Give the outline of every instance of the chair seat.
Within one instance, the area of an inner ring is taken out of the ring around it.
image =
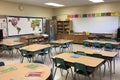
[[[59,65],[56,67],[61,68],[66,70],[72,67],[70,66],[66,64],[65,63],[66,68],[63,67],[63,65]]]
[[[87,71],[87,75],[83,72],[81,70],[77,70],[79,71],[76,71],[76,73],[81,74],[85,76],[89,76],[92,72]]]
[[[30,55],[24,55],[24,57],[31,58],[34,56],[32,55],[28,54]]]
[[[45,56],[43,55],[49,54],[47,53],[41,52],[37,55]]]

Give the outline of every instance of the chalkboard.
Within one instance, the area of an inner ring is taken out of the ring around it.
[[[76,32],[84,32],[99,33],[113,33],[117,31],[119,22],[119,17],[117,16],[106,16],[104,17],[96,17],[82,18],[75,18],[71,19],[73,20],[73,31]]]
[[[7,17],[8,31],[8,36],[23,35],[27,34],[40,33],[42,32],[42,30],[43,18],[39,17],[22,17],[14,16],[10,16],[8,17]]]

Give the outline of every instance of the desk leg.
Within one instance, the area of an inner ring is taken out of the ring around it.
[[[113,60],[113,64],[114,72],[113,72],[115,75],[115,57]]]
[[[110,60],[110,80],[112,80],[112,60]]]
[[[102,80],[101,77],[101,65],[99,69],[100,80]]]
[[[73,50],[73,43],[71,43],[71,53]]]

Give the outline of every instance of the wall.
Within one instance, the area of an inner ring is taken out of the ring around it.
[[[70,14],[74,14],[87,13],[94,13],[109,12],[116,12],[120,11],[120,2],[113,2],[109,3],[102,3],[91,5],[85,5],[77,7],[71,7],[61,8],[57,9],[59,8],[55,9],[54,10],[54,16],[55,14],[58,18],[58,20],[64,20],[68,17],[66,15]]]
[[[23,4],[24,9],[22,11],[18,9],[20,8],[18,8],[20,4],[16,3],[7,2],[3,1],[0,0],[0,15],[4,15],[19,16],[25,16],[40,17],[44,17],[51,18],[53,15],[53,9],[49,8],[46,8],[38,6],[26,5]]]

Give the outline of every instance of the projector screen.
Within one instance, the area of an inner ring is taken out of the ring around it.
[[[76,32],[84,32],[99,33],[113,33],[117,31],[119,22],[119,17],[117,16],[108,16],[104,17],[97,17],[83,18],[74,18],[73,21],[73,31]]]
[[[42,31],[43,18],[39,17],[20,17],[16,16],[18,17],[14,16],[9,16],[8,18],[7,16],[8,30],[8,36],[22,35],[36,33],[41,33]]]

